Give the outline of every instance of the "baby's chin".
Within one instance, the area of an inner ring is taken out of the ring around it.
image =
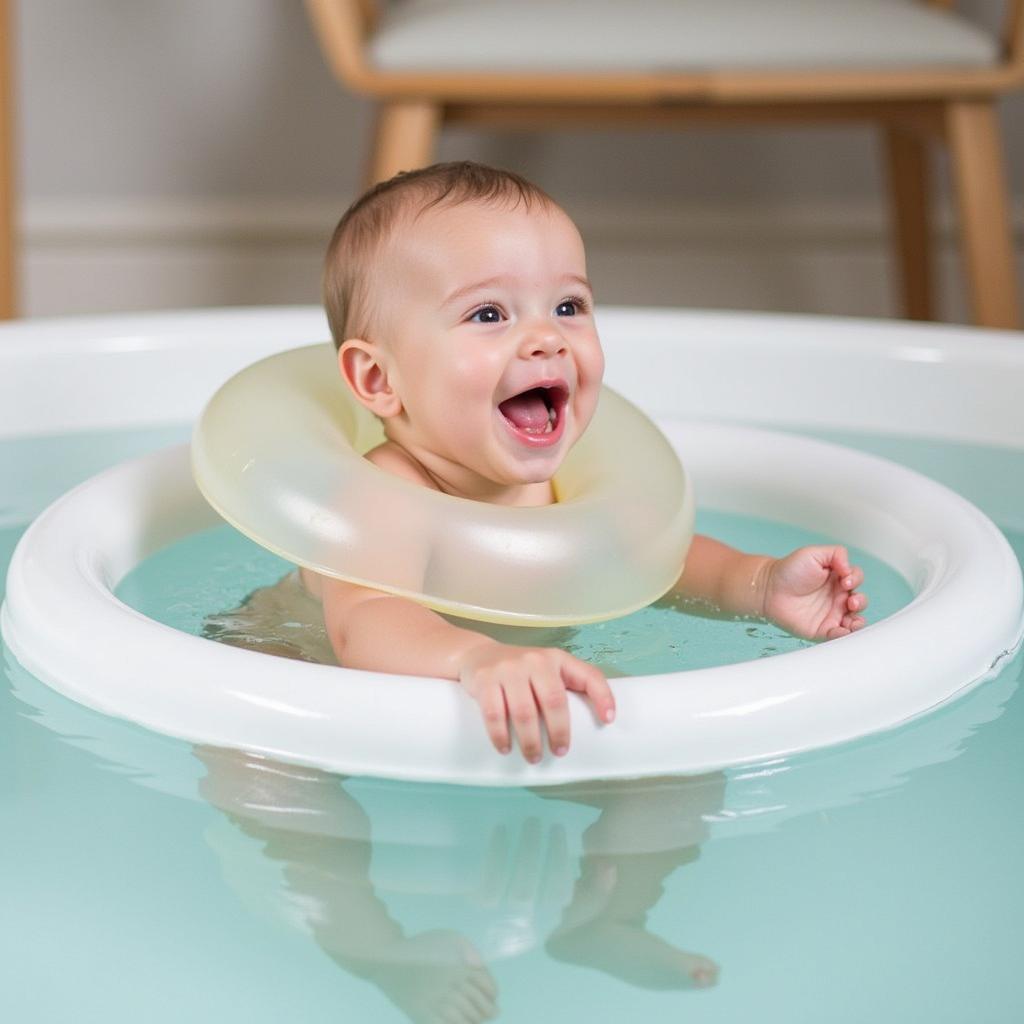
[[[563,459],[554,460],[548,459],[542,464],[537,463],[525,465],[521,464],[502,472],[489,474],[494,484],[504,487],[536,488],[539,493],[542,488],[550,488],[552,481],[561,467]],[[547,490],[536,502],[530,501],[529,503],[546,504],[554,500],[553,491]]]
[[[499,446],[502,454],[498,474],[508,483],[536,483],[551,479],[561,466],[571,446],[570,439],[564,436],[556,446],[541,449],[525,447],[507,439]]]

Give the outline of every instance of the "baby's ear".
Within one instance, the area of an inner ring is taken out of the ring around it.
[[[339,347],[338,360],[340,373],[359,402],[380,418],[385,419],[396,415],[402,411],[401,401],[391,383],[383,353],[373,343],[360,339],[348,339]]]

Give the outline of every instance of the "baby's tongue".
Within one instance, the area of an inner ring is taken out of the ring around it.
[[[535,432],[545,430],[549,421],[548,408],[539,390],[534,389],[506,400],[499,405],[501,412],[518,428],[525,431]]]

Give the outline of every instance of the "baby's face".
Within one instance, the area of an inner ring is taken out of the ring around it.
[[[531,209],[499,203],[474,203],[430,209],[398,231],[384,254],[373,297],[389,380],[401,401],[401,412],[385,420],[389,436],[442,479],[457,479],[460,492],[485,498],[495,488],[548,481],[591,419],[597,403],[604,362],[594,321],[582,240],[564,212],[534,203]]]

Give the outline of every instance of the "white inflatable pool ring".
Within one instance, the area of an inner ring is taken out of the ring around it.
[[[440,611],[472,619],[521,625],[556,626],[613,618],[644,607],[663,595],[679,576],[692,535],[694,511],[692,494],[678,456],[652,422],[622,397],[604,388],[592,423],[567,455],[553,481],[558,503],[540,508],[513,508],[453,497],[393,476],[360,456],[385,438],[379,421],[355,400],[339,375],[334,348],[326,343],[283,352],[247,367],[221,387],[204,410],[193,437],[193,471],[200,490],[222,517],[254,540],[292,562],[323,573],[411,598]]]
[[[112,592],[124,575],[152,552],[219,521],[193,483],[186,446],[178,447],[114,467],[70,492],[47,509],[24,534],[11,561],[2,616],[3,638],[20,664],[44,682],[81,703],[191,742],[246,749],[347,774],[486,785],[547,785],[585,779],[695,773],[783,756],[891,728],[938,706],[999,671],[1022,638],[1022,584],[1019,563],[1001,532],[969,502],[929,479],[885,460],[797,436],[662,419],[660,425],[676,450],[685,451],[688,468],[708,507],[780,520],[829,534],[885,560],[907,579],[916,596],[896,614],[848,637],[764,660],[612,682],[619,710],[615,724],[601,727],[578,697],[571,695],[572,745],[569,755],[529,765],[517,753],[503,758],[490,745],[475,704],[451,681],[397,676],[299,663],[221,645],[162,626],[121,603]]]

